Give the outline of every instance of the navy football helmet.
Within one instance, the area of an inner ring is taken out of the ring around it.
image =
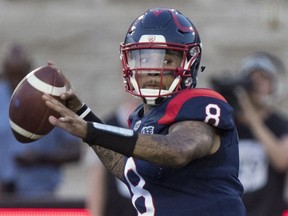
[[[125,90],[130,93],[143,99],[145,103],[155,105],[158,100],[164,98],[182,90],[195,87],[197,83],[197,79],[200,63],[202,46],[199,34],[192,22],[186,17],[178,11],[174,9],[160,8],[155,8],[147,11],[136,19],[129,28],[124,41],[120,46],[120,57],[122,61],[123,71],[123,75]],[[152,88],[141,88],[139,84],[139,76],[143,73],[150,73],[152,71],[161,77],[158,89]],[[179,64],[173,67],[165,67],[164,60],[164,56],[170,53],[176,53],[180,59]],[[173,74],[175,78],[169,88],[165,89],[161,89],[163,76],[168,73]],[[150,65],[145,62],[152,60],[156,61],[153,56],[156,52],[160,57],[160,61]],[[200,68],[204,70],[205,67]]]

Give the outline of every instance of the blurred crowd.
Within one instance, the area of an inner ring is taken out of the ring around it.
[[[286,72],[284,64],[278,57],[270,53],[258,51],[246,57],[241,61],[236,73],[236,75],[225,76],[213,77],[211,80],[212,87],[223,95],[234,108],[236,125],[238,130],[239,140],[240,164],[239,177],[244,187],[244,194],[243,199],[248,216],[267,215],[281,215],[284,209],[287,209],[287,200],[285,200],[286,176],[288,168],[288,118],[282,113],[280,113],[277,107],[283,99],[283,94],[286,94],[283,88]]]

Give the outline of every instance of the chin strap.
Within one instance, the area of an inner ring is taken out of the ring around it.
[[[148,105],[158,105],[166,98],[162,97],[144,97],[143,100],[144,103]]]

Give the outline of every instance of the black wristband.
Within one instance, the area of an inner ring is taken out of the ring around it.
[[[81,108],[76,112],[77,115],[86,121],[90,121],[99,123],[103,123],[103,121],[96,116],[86,104],[83,104]]]
[[[96,145],[115,151],[128,157],[132,156],[138,137],[138,133],[130,129],[123,128],[119,127],[96,123],[91,122],[87,122],[87,135],[85,139],[82,140],[91,146]]]

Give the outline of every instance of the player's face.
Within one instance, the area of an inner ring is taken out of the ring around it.
[[[160,88],[165,90],[169,89],[170,86],[174,80],[176,76],[175,69],[181,65],[182,59],[182,52],[170,50],[162,49],[144,49],[138,50],[133,51],[133,57],[129,63],[130,67],[138,69],[135,75],[138,82],[140,88],[159,89]]]

